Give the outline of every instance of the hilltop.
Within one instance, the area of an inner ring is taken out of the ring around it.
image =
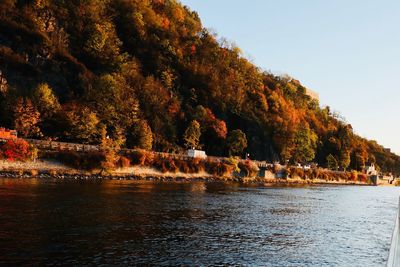
[[[16,129],[24,137],[69,141],[90,144],[99,144],[104,136],[108,136],[122,147],[152,149],[158,151],[179,152],[188,147],[202,147],[210,155],[239,155],[250,154],[251,158],[271,161],[316,162],[321,166],[349,168],[359,170],[366,164],[375,163],[385,172],[400,174],[400,157],[386,150],[374,141],[364,139],[354,133],[351,125],[332,112],[329,107],[320,107],[318,101],[307,94],[308,89],[295,79],[263,71],[242,56],[239,48],[221,39],[203,27],[198,14],[176,0],[85,0],[56,1],[46,0],[3,0],[0,5],[0,126]]]

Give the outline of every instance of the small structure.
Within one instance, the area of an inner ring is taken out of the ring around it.
[[[374,185],[378,185],[378,179],[379,181],[378,175],[378,171],[376,169],[374,164],[373,163],[369,166],[366,166],[365,168],[365,172],[367,176],[368,177],[369,177],[371,181]]]
[[[206,151],[197,150],[193,149],[189,149],[187,152],[187,156],[195,158],[203,158],[203,159],[207,157],[207,156],[205,152]]]
[[[374,164],[373,163],[369,166],[366,166],[365,169],[366,174],[369,175],[377,175],[377,171]]]
[[[13,130],[11,130],[4,128],[0,128],[0,140],[5,141],[12,139],[17,139],[17,131]]]

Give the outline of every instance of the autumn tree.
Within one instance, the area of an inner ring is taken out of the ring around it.
[[[13,128],[17,99],[23,96],[32,96],[32,100],[40,114],[40,123],[33,123],[47,138],[88,143],[100,143],[100,128],[105,127],[110,138],[123,146],[125,137],[128,142],[142,138],[132,138],[135,126],[147,129],[139,120],[144,118],[151,129],[153,141],[140,142],[147,148],[151,142],[154,148],[161,151],[181,151],[184,144],[180,137],[187,127],[186,123],[195,120],[201,125],[201,135],[199,143],[212,155],[223,155],[226,151],[228,129],[240,129],[246,132],[246,138],[251,141],[246,149],[255,159],[271,161],[284,160],[309,161],[315,155],[313,160],[323,166],[330,154],[345,165],[350,153],[350,168],[359,169],[367,162],[376,161],[384,173],[392,171],[400,175],[400,157],[386,150],[378,143],[358,137],[353,133],[350,125],[328,107],[320,107],[318,101],[307,96],[307,89],[295,78],[263,71],[246,58],[237,46],[227,41],[202,25],[199,14],[177,1],[157,0],[87,0],[61,1],[39,0],[20,1],[14,0],[1,0],[0,5],[0,60],[3,89],[0,95],[0,123],[2,127]],[[318,136],[316,149],[313,143],[314,134]],[[58,113],[57,97],[62,107]],[[44,83],[38,86],[39,79]]]
[[[118,155],[120,148],[119,144],[108,135],[105,127],[101,127],[101,140],[100,149],[102,153],[104,158],[101,162],[102,171],[108,171],[112,170],[116,168],[116,165],[120,157]]]
[[[16,129],[20,136],[25,137],[31,137],[35,138],[43,136],[42,135],[40,128],[37,126],[40,121],[40,114],[29,98],[19,98],[14,109],[14,128]]]
[[[197,149],[199,146],[200,139],[201,133],[201,128],[199,123],[195,120],[193,120],[189,125],[186,130],[183,136],[183,139],[185,147],[189,149]]]
[[[220,144],[224,142],[226,138],[228,130],[225,121],[218,119],[212,111],[211,109],[203,107],[202,105],[198,105],[194,111],[193,118],[201,124],[201,142],[204,143],[206,149],[209,153],[222,155],[224,153],[223,148]]]
[[[246,134],[244,133],[239,129],[231,131],[228,134],[227,140],[227,144],[229,152],[229,155],[238,155],[242,153],[247,147],[247,141]]]

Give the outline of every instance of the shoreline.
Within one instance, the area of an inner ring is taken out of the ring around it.
[[[208,176],[204,176],[190,177],[182,175],[149,175],[137,174],[123,175],[113,174],[105,175],[81,173],[63,173],[53,174],[50,172],[41,172],[36,174],[32,174],[28,171],[16,170],[2,170],[0,173],[0,179],[28,179],[59,180],[106,181],[114,180],[135,181],[167,182],[181,182],[185,183],[198,182],[203,182],[210,183],[214,182],[231,183],[239,183],[247,185],[270,186],[302,185],[325,185],[370,186],[374,186],[374,185],[362,182],[354,181],[329,181],[318,179],[304,179],[296,178],[298,179],[286,178],[246,178],[244,179],[238,178]]]
[[[72,168],[56,161],[39,160],[34,162],[18,162],[0,161],[0,178],[19,179],[33,179],[31,178],[44,179],[75,180],[120,180],[143,181],[166,182],[231,182],[252,185],[267,186],[304,185],[339,185],[376,186],[367,182],[348,180],[337,178],[324,179],[318,178],[311,179],[307,178],[304,179],[298,176],[294,178],[279,178],[272,173],[265,177],[243,177],[235,175],[228,175],[222,176],[212,175],[204,171],[194,173],[172,172],[162,172],[154,168],[143,166],[136,166],[116,169],[110,172],[106,172],[99,170],[89,172]],[[377,186],[394,186],[387,184],[380,184]]]

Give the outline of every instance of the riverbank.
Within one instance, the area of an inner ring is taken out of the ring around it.
[[[316,178],[312,179],[299,177],[291,178],[279,178],[269,171],[265,177],[243,177],[239,175],[226,175],[222,176],[212,175],[204,171],[200,171],[197,173],[184,173],[179,171],[175,172],[162,172],[154,168],[143,166],[137,166],[122,168],[107,172],[101,170],[87,171],[77,170],[55,161],[38,160],[34,162],[20,162],[0,161],[0,177],[17,179],[24,178],[55,179],[93,180],[136,180],[159,181],[193,182],[197,181],[212,182],[240,182],[245,184],[276,185],[296,185],[313,184],[350,185],[372,185],[368,182],[339,179],[324,179]]]

